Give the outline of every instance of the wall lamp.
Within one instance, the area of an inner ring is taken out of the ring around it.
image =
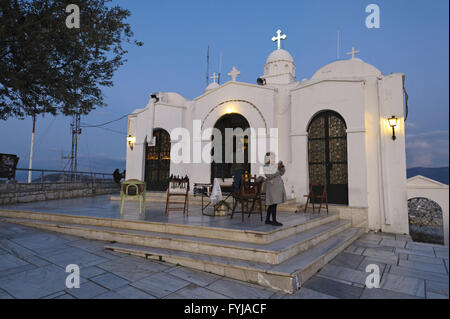
[[[136,142],[136,137],[131,135],[128,135],[127,137],[127,141],[129,146],[131,150],[133,150],[135,142]]]
[[[389,124],[392,129],[393,133],[392,138],[394,140],[396,140],[395,129],[396,125],[397,127],[398,122],[398,118],[396,116],[392,116],[392,117],[388,119]]]

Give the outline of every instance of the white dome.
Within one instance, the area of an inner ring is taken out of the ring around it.
[[[353,59],[336,61],[327,65],[323,67],[319,70],[313,75],[312,79],[344,78],[347,77],[355,77],[382,76],[382,73],[376,68],[360,59],[357,58]]]
[[[211,90],[215,89],[220,87],[220,85],[215,82],[210,83],[207,87],[206,86],[205,92]]]
[[[273,51],[269,56],[266,61],[266,64],[281,61],[291,62],[293,63],[294,61],[290,53],[287,51],[283,49],[280,49]]]
[[[287,50],[279,49],[272,52],[267,59],[264,68],[264,77],[268,80],[271,76],[270,82],[274,83],[283,84],[290,83],[295,80],[296,68],[294,61],[291,55]]]

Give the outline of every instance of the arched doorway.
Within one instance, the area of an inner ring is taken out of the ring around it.
[[[147,184],[147,190],[154,191],[166,191],[168,187],[168,181],[170,170],[170,151],[171,149],[170,136],[168,132],[162,129],[155,129],[153,135],[156,144],[150,147],[147,143],[146,151],[145,174],[145,180]]]
[[[414,241],[428,243],[439,244],[444,245],[443,213],[441,206],[434,201],[427,198],[412,198],[408,200],[408,214],[410,235]]]
[[[217,152],[217,148],[221,147],[221,161],[217,162],[213,160],[211,166],[211,182],[216,178],[231,178],[234,171],[242,169],[250,172],[250,167],[248,150],[249,142],[249,136],[245,135],[243,131],[244,131],[250,127],[249,123],[244,116],[234,113],[223,115],[216,123],[214,128],[219,130],[221,133],[221,140],[217,140],[213,138],[213,143],[212,156]],[[228,127],[238,134],[233,135],[233,140],[229,142],[232,143],[232,154],[226,152],[226,130]],[[243,153],[243,161],[239,160],[239,156],[236,156],[240,149]]]
[[[327,183],[328,203],[348,205],[348,179],[347,156],[347,140],[346,125],[344,119],[337,113],[333,111],[323,111],[314,117],[308,127],[308,153],[309,175],[309,182]]]

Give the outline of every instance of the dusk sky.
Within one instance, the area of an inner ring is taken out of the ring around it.
[[[230,79],[226,75],[234,65],[241,71],[239,81],[253,83],[262,75],[265,59],[277,47],[271,40],[279,28],[288,36],[283,45],[293,56],[297,69],[297,79],[311,78],[316,71],[337,58],[336,47],[337,29],[342,33],[341,58],[347,59],[352,47],[362,52],[356,56],[377,67],[384,75],[397,72],[406,74],[406,86],[409,96],[409,114],[406,125],[407,133],[407,167],[448,167],[449,157],[449,0],[374,0],[264,1],[181,1],[117,0],[112,2],[130,10],[132,15],[128,20],[135,34],[135,39],[145,42],[143,47],[127,45],[128,50],[127,61],[114,75],[114,87],[103,90],[107,107],[97,109],[81,119],[82,123],[95,124],[113,120],[140,108],[145,107],[152,92],[165,91],[176,92],[191,100],[203,93],[205,87],[206,55],[207,46],[211,46],[211,60],[210,73],[219,71],[219,56],[223,55],[222,71],[224,75],[222,83]],[[123,170],[125,166],[127,118],[101,128],[84,128],[79,143],[79,169],[83,171],[112,172],[116,168]],[[63,116],[37,117],[34,168],[63,169],[68,162],[61,160],[61,153],[68,157],[71,147],[70,119]],[[28,168],[28,163],[32,123],[31,119],[22,120],[11,119],[0,122],[0,153],[16,154],[21,158],[17,167]],[[366,6],[372,3],[379,4],[381,11],[381,29],[369,29],[365,27]]]

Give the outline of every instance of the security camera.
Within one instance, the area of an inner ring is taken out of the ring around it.
[[[257,80],[257,84],[262,86],[265,85],[266,85],[266,80],[263,78],[258,78]]]
[[[159,98],[157,94],[155,93],[154,93],[149,96],[153,99],[155,99],[155,103],[159,102],[160,99]]]

